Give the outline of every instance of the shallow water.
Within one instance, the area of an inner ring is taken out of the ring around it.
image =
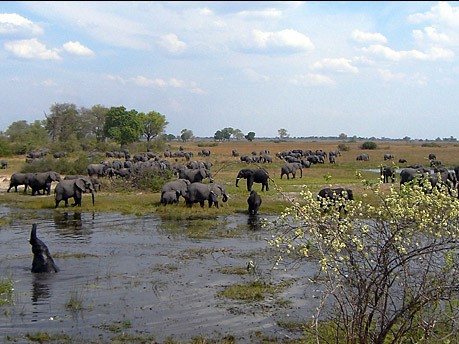
[[[310,265],[286,272],[272,271],[273,255],[265,240],[268,235],[260,226],[260,218],[239,214],[217,218],[219,223],[211,238],[190,238],[187,234],[187,226],[196,225],[191,222],[168,222],[155,215],[137,216],[109,213],[99,214],[46,210],[41,211],[26,211],[18,218],[16,213],[11,224],[0,226],[0,240],[2,253],[0,261],[0,276],[14,279],[15,301],[13,306],[0,307],[0,332],[4,339],[8,336],[18,342],[27,342],[24,336],[28,333],[46,332],[51,333],[64,333],[72,337],[72,342],[108,342],[119,333],[109,326],[126,323],[121,332],[133,336],[154,337],[159,343],[167,338],[186,341],[198,336],[206,338],[221,338],[226,335],[234,336],[237,342],[256,342],[253,335],[257,332],[272,337],[296,336],[277,325],[277,321],[309,321],[318,300],[308,279],[314,272]],[[271,296],[259,303],[249,303],[219,298],[217,294],[225,286],[257,279],[275,283],[289,279],[295,279],[294,283],[280,295]],[[31,247],[28,241],[33,222],[38,224],[37,236],[47,245],[61,271],[56,274],[32,274],[30,270],[32,261]],[[240,275],[223,273],[222,268],[246,267],[250,258],[255,264],[255,274]],[[67,305],[72,299],[82,306],[81,310],[68,309]],[[0,206],[0,217],[8,218],[11,209]]]

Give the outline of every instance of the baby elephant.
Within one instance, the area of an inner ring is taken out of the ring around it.
[[[33,259],[31,272],[36,273],[41,273],[58,272],[59,270],[54,261],[49,251],[47,246],[39,239],[37,237],[36,233],[37,229],[37,225],[33,224],[30,238],[29,242],[32,246]]]
[[[259,194],[254,190],[252,190],[247,200],[248,206],[248,210],[250,215],[257,215],[259,209],[262,202],[262,200]]]

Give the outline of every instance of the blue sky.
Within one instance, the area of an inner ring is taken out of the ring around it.
[[[192,130],[195,136],[213,136],[216,131],[228,127],[240,129],[244,133],[254,131],[257,137],[277,137],[279,128],[286,129],[290,137],[335,136],[345,132],[348,136],[427,139],[459,137],[459,2],[323,2],[236,2],[89,2],[19,2],[0,2],[0,84],[1,100],[0,131],[5,131],[12,122],[20,120],[32,121],[44,119],[53,103],[74,103],[77,107],[122,106],[142,112],[157,111],[167,117],[166,133],[179,135],[182,129]]]

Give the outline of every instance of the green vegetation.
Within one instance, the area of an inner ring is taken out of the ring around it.
[[[363,142],[361,146],[361,149],[373,150],[377,149],[377,144],[375,142],[371,141],[366,141],[368,142]]]
[[[0,282],[0,306],[4,305],[8,305],[12,303],[13,303],[14,289],[14,283],[11,279],[7,278],[3,278]]]

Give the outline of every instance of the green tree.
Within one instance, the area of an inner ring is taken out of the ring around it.
[[[330,203],[323,206],[305,185],[301,194],[271,225],[274,234],[269,243],[280,251],[278,266],[302,259],[310,265],[313,260],[317,262],[319,281],[324,287],[314,320],[317,338],[325,333],[334,338],[322,338],[321,342],[359,343],[382,343],[423,342],[428,338],[428,342],[442,342],[434,328],[441,323],[441,337],[445,338],[458,332],[459,308],[457,302],[457,282],[459,278],[459,200],[448,193],[445,187],[432,188],[430,182],[390,189],[386,194],[381,191],[381,183],[372,184],[364,180],[365,191],[362,200],[346,200],[339,198],[336,204]],[[365,202],[367,193],[372,195],[379,201]],[[346,213],[340,213],[338,207],[345,203]],[[327,327],[328,331],[319,331]]]
[[[144,130],[143,135],[146,139],[148,143],[149,142],[156,137],[164,133],[166,127],[169,123],[166,121],[166,117],[160,113],[153,111],[151,111],[146,114],[142,113],[139,114],[141,119],[143,123]]]
[[[347,134],[343,133],[340,133],[338,137],[340,140],[346,140],[348,138]]]
[[[248,141],[252,142],[255,137],[255,133],[254,132],[250,132],[246,134],[245,137]]]
[[[44,125],[45,121],[37,120],[29,124],[24,120],[14,122],[9,126],[5,132],[5,134],[11,144],[11,149],[14,154],[24,154],[31,150],[45,147],[49,141],[48,135]]]
[[[183,129],[181,130],[181,134],[180,136],[181,140],[185,142],[190,140],[193,136],[193,134],[192,130],[187,129]]]
[[[120,144],[121,148],[125,147],[128,144],[138,141],[144,132],[144,129],[141,118],[136,110],[126,111],[125,107],[121,106],[119,107],[111,107],[107,113],[104,131],[106,136],[113,139]]]
[[[280,139],[284,139],[289,137],[289,134],[288,134],[286,129],[280,129],[279,128],[278,133]]]
[[[221,141],[224,139],[223,132],[221,130],[217,130],[219,131],[216,131],[214,135],[214,139],[217,141]]]
[[[74,139],[82,139],[81,128],[81,121],[75,104],[65,103],[60,104],[55,102],[50,108],[50,114],[45,116],[46,118],[45,123],[45,127],[53,143],[65,142]]]
[[[88,109],[82,108],[80,111],[81,120],[82,122],[82,135],[87,138],[95,137],[97,142],[106,142],[106,137],[104,133],[104,127],[107,114],[109,110],[107,107],[100,105],[95,105]]]
[[[236,140],[242,140],[244,137],[244,135],[240,129],[234,129],[232,135]]]

